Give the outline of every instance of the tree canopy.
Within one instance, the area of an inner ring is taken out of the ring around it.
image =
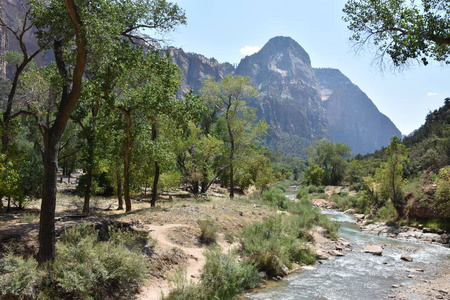
[[[365,45],[371,42],[376,48],[377,59],[383,60],[386,54],[390,57],[396,67],[404,65],[412,60],[418,60],[426,66],[429,59],[450,64],[450,0],[349,0],[344,7],[344,21],[348,23],[348,27],[353,33],[350,39],[358,44]]]

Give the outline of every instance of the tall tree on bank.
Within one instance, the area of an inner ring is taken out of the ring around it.
[[[334,144],[324,139],[315,142],[315,144],[306,148],[307,155],[312,168],[308,170],[320,173],[314,164],[322,168],[324,172],[322,180],[322,184],[329,185],[336,185],[343,179],[348,161],[352,158],[351,147],[343,143],[336,143]]]
[[[372,43],[377,49],[376,55],[382,62],[385,55],[389,56],[397,68],[411,60],[418,60],[426,66],[429,58],[450,64],[450,0],[423,0],[419,1],[401,0],[349,0],[343,9],[344,15],[343,20],[348,23],[348,27],[353,33],[350,39],[361,45]]]
[[[246,100],[257,96],[257,92],[255,88],[250,85],[251,80],[249,77],[237,76],[228,76],[220,82],[216,82],[213,78],[206,80],[201,92],[210,106],[217,111],[225,124],[227,135],[226,142],[228,155],[230,198],[234,198],[234,180],[236,163],[243,155],[247,147],[262,137],[267,133],[268,126],[264,120],[256,121],[256,109],[246,106]]]
[[[398,137],[393,136],[390,144],[386,149],[387,161],[382,164],[376,171],[375,176],[375,181],[379,184],[381,195],[385,200],[390,199],[397,212],[398,218],[399,220],[404,216],[405,200],[402,188],[405,182],[404,177],[404,169],[405,165],[408,161],[406,148]]]
[[[158,1],[112,1],[101,0],[87,1],[65,0],[44,1],[36,0],[30,2],[33,24],[36,28],[36,35],[41,46],[51,44],[60,78],[61,95],[53,119],[49,122],[41,121],[39,125],[44,141],[44,165],[43,192],[40,217],[39,242],[39,250],[37,258],[40,263],[54,259],[55,251],[55,218],[56,196],[56,179],[59,142],[72,112],[81,94],[83,75],[88,62],[88,54],[95,53],[96,59],[102,58],[106,65],[112,57],[110,51],[99,55],[106,50],[102,47],[105,41],[113,41],[118,45],[126,42],[125,38],[135,42],[134,34],[139,28],[164,29],[171,29],[176,25],[184,22],[184,15],[179,7],[162,0]]]
[[[150,135],[142,138],[147,139],[153,142],[158,138],[157,117],[161,115],[165,115],[170,117],[177,114],[177,105],[182,102],[175,98],[180,82],[180,75],[178,67],[171,62],[169,58],[161,56],[158,52],[141,55],[140,60],[135,62],[135,65],[124,73],[127,78],[123,78],[122,86],[118,93],[116,106],[123,115],[125,119],[125,131],[126,135],[125,139],[124,156],[124,186],[123,186],[126,211],[131,211],[130,188],[131,184],[130,180],[131,160],[132,148],[135,132],[140,130],[132,127],[142,126],[150,128]],[[158,183],[160,168],[158,161],[154,160],[155,173],[153,187],[153,195],[151,203],[154,207],[156,200],[156,192]],[[136,119],[140,121],[132,121]]]

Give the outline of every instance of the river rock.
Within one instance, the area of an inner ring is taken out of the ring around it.
[[[342,251],[335,250],[331,250],[329,251],[328,251],[330,255],[335,256],[344,256],[344,253],[340,252]]]
[[[375,245],[369,245],[364,248],[363,253],[369,253],[374,255],[378,255],[381,256],[383,251],[382,247]]]
[[[413,260],[413,259],[408,253],[404,253],[401,255],[401,259],[408,262],[412,262]]]
[[[349,209],[343,212],[346,214],[355,214],[356,212],[356,210],[354,209]]]
[[[283,264],[282,263],[281,269],[281,273],[285,276],[289,274],[289,268],[288,268]]]

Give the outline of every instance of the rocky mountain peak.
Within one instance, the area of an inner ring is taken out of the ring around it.
[[[310,58],[308,54],[296,41],[289,37],[278,36],[269,40],[265,45],[258,53],[260,55],[269,59],[271,55],[281,55],[286,56],[285,62],[287,63],[289,62],[288,58],[293,58],[302,60],[307,65],[311,66],[311,62]]]

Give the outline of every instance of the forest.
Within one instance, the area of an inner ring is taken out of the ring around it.
[[[140,35],[140,29],[155,33],[168,32],[187,22],[182,7],[164,0],[144,1],[28,1],[19,27],[10,26],[3,17],[0,24],[20,46],[20,51],[10,51],[1,56],[7,72],[0,80],[1,119],[0,190],[0,224],[8,226],[18,220],[22,223],[34,223],[38,228],[34,247],[25,251],[13,246],[10,237],[0,236],[9,249],[0,250],[0,294],[11,299],[103,299],[107,296],[126,298],[136,292],[151,267],[146,266],[155,242],[133,229],[121,230],[145,216],[133,218],[144,212],[154,219],[168,205],[185,208],[194,205],[221,206],[239,210],[239,216],[253,215],[241,226],[223,234],[228,241],[240,243],[240,253],[224,253],[211,246],[206,253],[206,262],[199,285],[184,284],[179,274],[178,286],[167,299],[214,299],[232,299],[237,293],[257,286],[262,279],[286,275],[293,262],[311,264],[317,259],[308,243],[313,238],[308,231],[315,225],[325,228],[327,237],[336,241],[337,225],[324,217],[312,206],[311,199],[325,199],[342,211],[351,209],[395,226],[425,226],[436,232],[450,229],[450,98],[445,99],[444,106],[428,115],[424,125],[404,140],[394,136],[388,146],[372,154],[353,155],[349,146],[320,139],[306,149],[307,160],[285,156],[267,149],[266,137],[269,127],[246,102],[258,94],[249,77],[229,76],[219,82],[212,78],[205,80],[198,95],[191,92],[180,95],[181,72],[164,51],[156,46],[156,40]],[[223,230],[225,221],[195,215],[202,244],[216,244],[217,232]],[[56,224],[63,218],[87,219],[94,216],[109,219],[104,230],[85,224],[60,229]],[[55,59],[47,65],[39,65],[34,60],[45,51],[50,52]],[[37,41],[37,50],[30,50],[23,37],[32,29]],[[286,199],[285,194],[288,186],[299,186],[295,200]],[[258,217],[247,208],[263,210]],[[108,207],[100,209],[99,202],[108,203]]]

